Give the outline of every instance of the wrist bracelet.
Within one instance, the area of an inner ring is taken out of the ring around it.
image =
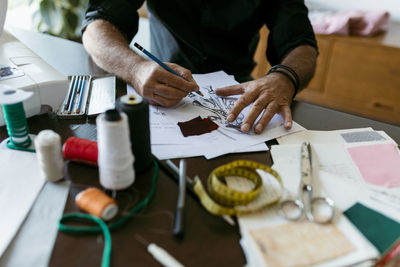
[[[287,77],[292,84],[293,84],[295,91],[293,95],[293,99],[296,96],[298,89],[296,82],[292,76],[286,72],[282,70],[276,69],[272,69],[272,68],[268,71],[267,75],[274,72],[280,73]]]
[[[282,74],[284,75],[291,81],[294,86],[295,90],[293,98],[297,93],[300,85],[300,81],[299,78],[297,74],[293,69],[288,66],[280,64],[279,64],[271,67],[267,74],[267,75],[273,72],[277,72]],[[278,69],[280,69],[280,68],[285,70],[289,72],[291,74],[289,74],[286,72]]]

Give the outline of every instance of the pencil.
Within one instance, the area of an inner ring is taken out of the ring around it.
[[[72,98],[70,104],[69,102],[68,112],[71,113],[72,111],[72,109],[74,105],[76,95],[77,91],[77,88],[80,88],[81,84],[81,76],[78,76],[78,80],[76,80],[72,93]]]
[[[172,178],[173,178],[175,182],[179,182],[179,168],[170,160],[166,160],[166,164],[165,164],[157,159],[158,163],[159,163],[161,168]],[[187,187],[189,193],[198,201],[199,201],[199,199],[195,192],[193,188],[194,184],[194,180],[188,176],[186,176],[186,189]],[[233,226],[235,225],[235,221],[228,215],[222,215],[221,217],[228,223]]]
[[[134,46],[141,51],[158,64],[166,70],[174,74],[179,77],[183,78],[182,76],[177,73],[152,54],[137,43],[135,41]],[[199,89],[196,93],[201,96],[204,96]]]
[[[68,110],[70,101],[71,101],[72,93],[73,88],[76,82],[76,76],[72,76],[72,77],[69,87],[68,94],[68,98],[64,107],[64,111],[67,110]]]
[[[85,88],[86,80],[88,78],[84,77],[83,84],[80,90],[80,94],[79,99],[78,107],[76,111],[76,113],[80,113],[83,97],[84,92]]]

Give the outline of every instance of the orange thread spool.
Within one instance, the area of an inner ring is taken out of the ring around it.
[[[75,201],[77,206],[84,211],[101,218],[106,221],[112,219],[116,215],[118,211],[118,207],[116,201],[110,197],[98,188],[90,187],[83,191],[82,191],[76,196]]]

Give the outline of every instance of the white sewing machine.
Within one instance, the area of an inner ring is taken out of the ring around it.
[[[12,88],[17,88],[25,90],[33,91],[34,95],[23,103],[27,118],[39,113],[42,105],[48,105],[52,107],[55,112],[63,101],[67,91],[69,83],[68,79],[52,67],[6,30],[1,31],[2,25],[5,18],[1,18],[4,14],[0,14],[0,82],[0,86]],[[0,126],[5,124],[3,116],[2,109],[0,109]]]

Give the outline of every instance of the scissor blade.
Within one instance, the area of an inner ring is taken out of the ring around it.
[[[312,161],[311,147],[309,142],[303,142],[301,148],[301,187],[304,188],[304,186],[311,186],[312,184],[312,168],[311,159]]]

